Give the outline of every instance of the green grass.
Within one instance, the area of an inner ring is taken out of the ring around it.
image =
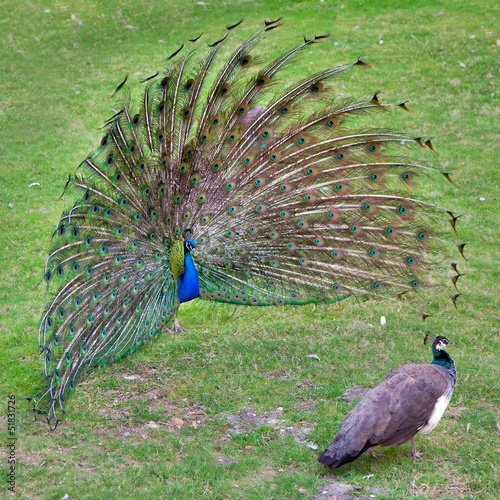
[[[7,409],[7,393],[17,396],[17,489],[19,498],[132,498],[311,498],[328,482],[339,481],[361,486],[350,494],[384,498],[495,499],[500,487],[499,391],[500,383],[499,244],[500,238],[498,154],[499,104],[498,9],[488,0],[396,2],[264,1],[150,2],[45,1],[22,3],[6,0],[0,14],[0,150],[0,226],[2,261],[0,288],[0,354],[2,406]],[[384,302],[343,302],[338,305],[281,309],[233,307],[196,302],[182,306],[179,320],[190,331],[174,337],[167,334],[126,362],[100,369],[77,391],[68,406],[69,418],[54,434],[34,419],[25,400],[39,381],[42,367],[37,348],[38,320],[47,296],[41,278],[48,240],[67,201],[58,200],[68,176],[102,137],[97,129],[111,113],[109,96],[127,72],[133,85],[162,68],[165,58],[187,39],[204,32],[207,41],[219,39],[225,26],[246,18],[233,37],[239,40],[255,31],[264,18],[285,16],[285,24],[262,45],[269,58],[298,42],[303,35],[333,34],[289,70],[301,74],[367,56],[374,68],[355,68],[335,81],[339,95],[364,96],[379,90],[388,101],[410,100],[414,115],[393,112],[389,120],[394,129],[434,138],[437,165],[453,174],[454,185],[438,182],[425,190],[428,197],[460,214],[460,240],[468,243],[457,310],[451,306],[422,322],[414,311]],[[341,399],[345,389],[357,385],[376,385],[392,368],[407,362],[428,362],[431,353],[421,342],[426,330],[447,336],[456,343],[449,349],[459,370],[459,380],[450,406],[435,432],[416,439],[423,458],[418,462],[409,457],[409,444],[389,449],[380,461],[365,456],[339,470],[328,473],[315,461],[353,405]],[[230,416],[252,410],[262,418],[238,435]],[[6,492],[6,459],[2,454],[0,491]],[[319,446],[316,451],[293,439],[292,432]],[[178,417],[185,423],[179,430],[171,422]],[[279,416],[277,424],[268,423],[271,412]],[[381,314],[387,317],[387,327],[378,326]],[[306,438],[300,432],[306,427],[314,428]],[[2,449],[8,440],[2,426]]]

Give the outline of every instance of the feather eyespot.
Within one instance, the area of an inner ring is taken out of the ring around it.
[[[252,56],[250,55],[245,55],[240,59],[240,63],[242,66],[246,66],[252,62]]]
[[[337,126],[339,122],[338,119],[339,118],[333,117],[329,119],[328,119],[326,123],[328,127],[333,127]]]
[[[270,77],[266,75],[262,75],[259,79],[258,77],[257,84],[258,86],[262,86],[270,82]]]
[[[225,83],[221,88],[221,91],[220,91],[222,95],[226,95],[231,89],[231,85],[229,83]]]

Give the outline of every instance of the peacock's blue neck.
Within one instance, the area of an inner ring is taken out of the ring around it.
[[[199,296],[199,285],[197,272],[190,252],[185,252],[184,261],[184,272],[178,277],[178,294],[179,302],[186,302],[194,299]]]

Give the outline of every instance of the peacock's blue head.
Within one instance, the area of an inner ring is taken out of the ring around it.
[[[195,241],[189,238],[185,240],[184,245],[184,251],[187,253],[193,253],[191,254],[195,255]]]

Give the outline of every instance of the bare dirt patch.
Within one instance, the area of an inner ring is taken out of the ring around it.
[[[300,427],[288,425],[287,420],[281,408],[268,412],[262,414],[250,408],[235,414],[222,414],[220,418],[227,421],[230,426],[230,432],[237,434],[245,434],[252,431],[257,428],[262,426],[271,428],[275,430],[281,435],[290,435],[298,444],[306,444],[312,449],[317,449],[317,445],[307,440],[307,437],[314,429],[315,424],[304,421],[300,423]]]
[[[357,385],[346,389],[342,396],[342,400],[348,403],[357,402],[368,393],[371,389],[370,387],[361,385]]]

